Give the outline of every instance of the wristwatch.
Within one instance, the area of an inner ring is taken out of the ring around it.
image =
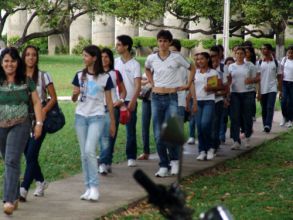
[[[37,120],[36,125],[43,126],[43,122],[39,121],[38,122]]]

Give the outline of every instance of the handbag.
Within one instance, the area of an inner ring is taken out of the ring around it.
[[[49,133],[54,133],[58,131],[64,127],[65,123],[65,117],[61,109],[58,104],[58,101],[56,101],[55,105],[48,111],[46,115],[46,119],[44,120],[43,127],[44,130]],[[42,97],[46,100],[43,104],[43,106],[50,100],[48,99],[47,98],[47,94],[46,90],[44,77],[44,73],[42,72],[41,76],[42,80]]]

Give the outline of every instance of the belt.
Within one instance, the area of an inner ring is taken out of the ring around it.
[[[173,88],[159,87],[153,87],[152,90],[153,93],[160,95],[165,95],[177,93],[177,88]]]

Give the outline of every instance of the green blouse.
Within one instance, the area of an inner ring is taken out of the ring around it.
[[[27,82],[19,85],[14,84],[10,84],[4,83],[0,85],[0,127],[8,127],[24,122],[28,117],[28,113],[29,101],[30,97],[29,93],[34,92],[36,88],[35,84],[32,79],[27,78]]]

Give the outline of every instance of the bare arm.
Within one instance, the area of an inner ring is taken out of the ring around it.
[[[47,88],[49,95],[51,98],[49,102],[47,103],[46,104],[42,109],[43,117],[45,120],[47,112],[51,110],[54,105],[55,105],[57,101],[57,97],[55,89],[53,84],[51,84],[53,83],[49,84]]]
[[[145,67],[145,72],[147,76],[148,80],[152,86],[153,88],[154,86],[153,75],[150,69],[146,68]]]
[[[125,100],[127,93],[124,83],[121,81],[118,86],[119,90],[119,97],[120,99],[118,99],[114,104],[113,102],[113,106],[115,107],[123,105],[125,103],[121,100],[119,100],[122,99]]]
[[[113,108],[113,103],[111,94],[111,90],[107,90],[106,92],[105,90],[105,96],[107,107],[109,112],[110,122],[110,133],[111,137],[114,137],[116,132],[115,121],[114,113]]]
[[[41,102],[38,95],[36,91],[33,91],[31,94],[32,101],[35,114],[36,120],[36,126],[34,128],[34,133],[35,139],[37,139],[41,136],[43,123],[42,109]]]
[[[137,77],[136,79],[135,77],[135,91],[134,95],[128,105],[128,108],[131,112],[134,111],[136,105],[137,99],[139,95],[141,88],[141,77]]]
[[[74,85],[73,90],[72,97],[71,98],[73,102],[76,102],[80,93],[80,88],[75,86]]]

